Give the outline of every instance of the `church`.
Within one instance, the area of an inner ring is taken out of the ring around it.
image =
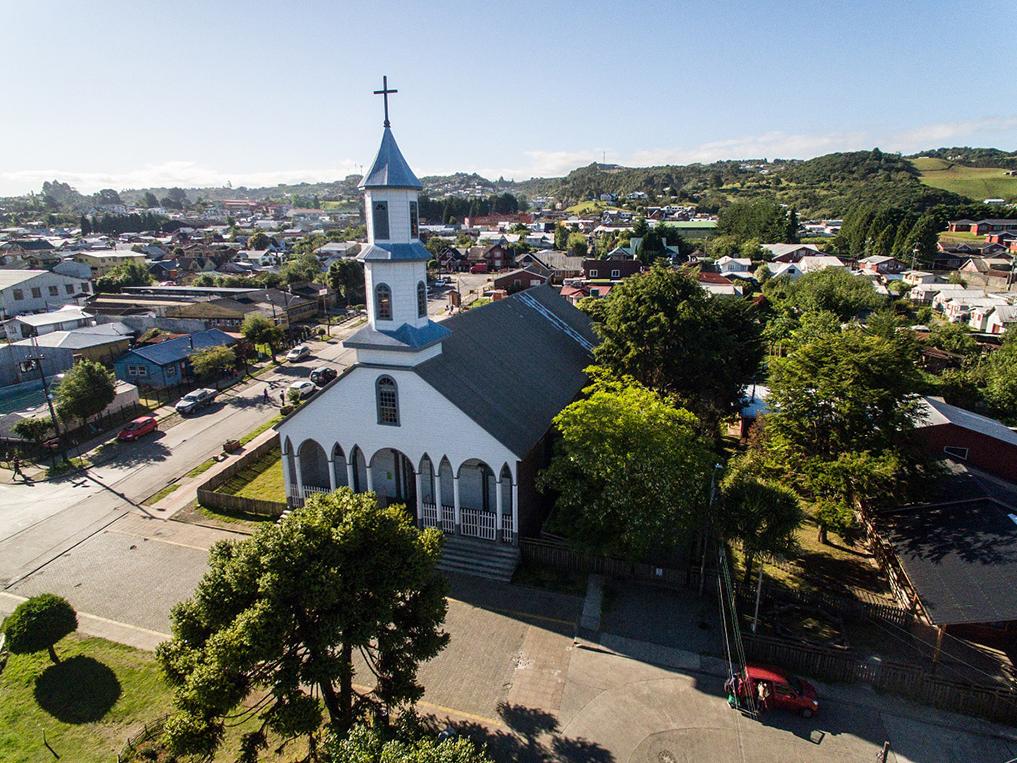
[[[404,504],[421,527],[439,527],[446,533],[445,567],[507,580],[518,561],[518,537],[538,534],[547,512],[547,498],[536,491],[535,478],[550,457],[550,431],[553,417],[580,394],[596,340],[587,317],[545,284],[437,322],[429,318],[426,265],[432,256],[419,240],[418,195],[422,186],[401,153],[388,122],[387,85],[384,128],[378,153],[359,185],[364,195],[368,243],[358,256],[365,266],[368,323],[343,343],[355,351],[355,363],[278,426],[286,491],[291,505],[300,505],[309,495],[348,486],[355,491],[373,491],[382,502]]]

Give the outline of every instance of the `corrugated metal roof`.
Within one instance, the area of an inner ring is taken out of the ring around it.
[[[401,243],[367,244],[355,258],[361,261],[428,261],[434,258],[421,243],[415,241],[410,243]]]
[[[191,335],[170,340],[154,345],[135,348],[131,353],[135,354],[158,365],[163,365],[185,359],[195,351],[215,346],[231,345],[235,343],[234,339],[224,332],[218,329],[210,329],[205,331],[197,332]]]
[[[409,166],[398,147],[390,128],[385,127],[379,150],[370,168],[358,185],[359,188],[397,188],[422,189],[422,185]]]
[[[923,404],[916,418],[917,427],[928,426],[936,426],[949,423],[1013,445],[1017,445],[1017,433],[998,421],[946,403],[942,398],[930,396],[924,396]]]

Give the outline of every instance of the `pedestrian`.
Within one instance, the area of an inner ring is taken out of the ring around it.
[[[281,392],[280,395],[280,402],[281,406],[286,404],[286,399],[285,392]]]
[[[770,688],[768,682],[761,681],[757,683],[758,711],[760,715],[769,710],[769,706]]]
[[[268,389],[267,387],[263,389],[263,398],[266,403],[270,401]]]
[[[24,481],[25,476],[21,469],[21,461],[18,455],[14,454],[12,461],[12,466],[13,472],[12,479],[20,476]]]

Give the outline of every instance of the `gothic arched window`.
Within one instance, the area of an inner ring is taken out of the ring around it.
[[[372,207],[372,217],[374,238],[378,240],[387,240],[389,237],[389,214],[387,201],[374,201]]]
[[[377,320],[392,320],[393,315],[392,304],[392,295],[390,287],[386,284],[382,283],[375,288],[375,311]]]
[[[399,416],[398,393],[395,381],[390,376],[380,376],[376,383],[376,390],[378,423],[384,425],[399,426]]]
[[[421,318],[426,317],[427,313],[427,290],[424,281],[419,281],[417,287],[417,301],[418,317]]]

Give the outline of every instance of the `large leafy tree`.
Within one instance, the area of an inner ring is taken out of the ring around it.
[[[787,209],[772,199],[760,198],[755,200],[735,202],[721,210],[718,222],[718,232],[724,235],[730,235],[740,243],[748,239],[755,239],[762,242],[773,243],[782,242],[795,244],[798,240],[798,223],[797,216],[793,209]]]
[[[805,274],[794,283],[790,291],[790,303],[801,312],[828,311],[845,321],[853,318],[863,311],[876,309],[884,303],[885,299],[877,293],[868,279],[853,275],[846,270],[838,268],[829,268]]]
[[[174,711],[166,725],[168,745],[178,754],[211,755],[220,745],[228,718],[237,723],[237,714],[259,717],[262,726],[244,739],[249,756],[265,745],[265,728],[288,740],[299,736],[315,737],[325,719],[333,732],[344,736],[357,720],[384,708],[417,701],[424,692],[416,679],[418,664],[435,656],[447,643],[449,636],[440,629],[447,609],[444,579],[435,571],[443,540],[438,530],[418,530],[402,506],[380,508],[373,493],[355,494],[344,487],[334,493],[312,497],[305,506],[277,524],[268,525],[243,542],[219,542],[210,549],[210,567],[191,598],[172,609],[173,638],[158,648],[157,657],[174,691]],[[357,677],[354,656],[359,655],[370,669]],[[355,690],[354,679],[374,686],[369,693]],[[261,700],[245,710],[243,703],[253,695]]]
[[[8,648],[15,654],[28,654],[44,650],[48,652],[52,662],[57,663],[59,659],[54,648],[56,643],[77,629],[77,615],[72,606],[63,598],[54,594],[44,593],[33,597],[19,604],[3,623],[3,631],[6,635]]]
[[[280,273],[284,284],[293,284],[314,281],[321,276],[321,265],[314,253],[303,253],[293,257],[282,266]]]
[[[192,354],[189,358],[191,365],[196,376],[203,381],[217,381],[236,368],[237,360],[236,352],[230,347],[224,346],[215,346],[202,349]]]
[[[776,474],[824,509],[815,515],[820,527],[820,539],[825,542],[827,531],[841,529],[854,508],[881,493],[908,485],[903,479],[898,487],[896,478],[913,474],[920,464],[909,441],[921,400],[915,392],[921,385],[915,359],[916,345],[910,341],[871,334],[856,325],[840,331],[821,331],[793,349],[787,357],[770,360],[770,413],[763,418],[762,447]]]
[[[153,282],[153,278],[144,264],[137,262],[127,262],[113,268],[95,281],[95,291],[101,293],[117,293],[129,286],[144,286]]]
[[[985,363],[982,372],[985,384],[984,396],[999,416],[1008,421],[1017,421],[1017,331],[1008,331],[1001,348],[991,354]]]
[[[553,459],[537,480],[540,488],[557,493],[551,523],[582,548],[640,560],[653,553],[667,551],[695,526],[707,497],[711,452],[698,431],[695,415],[676,406],[674,401],[630,379],[612,380],[603,369],[590,369],[594,379],[585,398],[566,407],[553,421],[561,437]]]
[[[616,376],[630,375],[642,384],[665,394],[677,396],[681,405],[696,414],[705,429],[712,431],[721,418],[733,412],[741,398],[744,385],[752,380],[761,361],[763,352],[758,319],[751,304],[739,299],[712,296],[701,289],[693,272],[672,270],[658,263],[646,274],[627,278],[607,299],[602,320],[595,325],[602,340],[595,350],[596,362],[611,369]]]
[[[76,364],[66,372],[55,393],[56,410],[60,418],[64,420],[80,419],[84,420],[103,411],[116,398],[114,374],[97,361],[85,359]]]
[[[395,733],[392,738],[386,738],[377,726],[356,725],[346,737],[331,735],[325,744],[322,759],[329,763],[492,763],[492,759],[469,739],[464,737],[454,738],[438,741],[430,735],[420,733],[415,729],[408,733]]]
[[[275,354],[282,345],[284,337],[282,329],[266,317],[256,314],[250,314],[245,319],[241,328],[241,332],[246,340],[253,345],[264,345],[268,347],[273,361],[275,361]]]

